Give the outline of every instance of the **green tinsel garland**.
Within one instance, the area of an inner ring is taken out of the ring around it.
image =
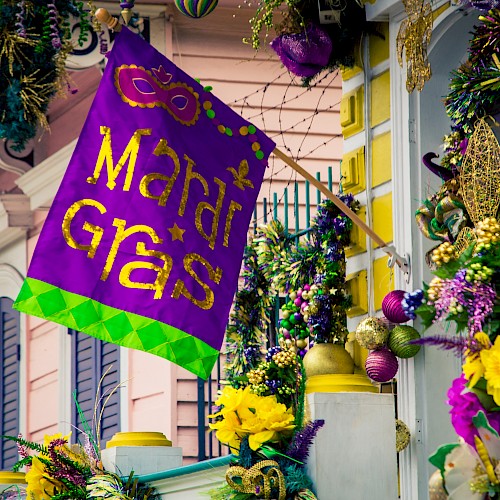
[[[474,124],[478,117],[482,117],[492,114],[497,110],[498,92],[500,88],[500,60],[498,56],[498,50],[500,43],[500,10],[494,8],[485,15],[478,17],[482,24],[474,28],[473,36],[469,49],[468,60],[455,71],[451,72],[450,90],[444,101],[447,113],[456,126],[462,127],[467,136],[471,134],[474,128]]]
[[[272,293],[270,293],[268,279],[259,267],[255,249],[251,246],[247,246],[244,255],[242,276],[244,281],[243,286],[236,294],[234,309],[228,326],[226,330],[227,358],[225,369],[227,381],[234,387],[238,388],[246,384],[245,375],[251,370],[257,367],[262,358],[262,351],[266,342],[266,330],[270,322],[270,314],[272,307]]]

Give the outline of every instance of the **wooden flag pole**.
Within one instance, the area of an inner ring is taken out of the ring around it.
[[[117,18],[111,15],[107,9],[103,8],[100,8],[95,11],[95,16],[99,22],[107,25],[109,29],[113,30],[115,32],[119,32],[123,26],[119,22]]]
[[[277,148],[275,148],[273,154],[284,162],[306,179],[319,190],[359,227],[386,253],[390,256],[389,266],[392,267],[396,263],[405,274],[409,274],[409,264],[406,258],[399,255],[376,233],[363,221],[344,203],[323,184],[287,155]]]

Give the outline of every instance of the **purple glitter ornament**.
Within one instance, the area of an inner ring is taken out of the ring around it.
[[[365,364],[366,372],[369,378],[377,382],[386,382],[392,379],[396,375],[398,368],[398,361],[395,355],[388,348],[380,348],[369,353]]]
[[[310,23],[307,27],[306,31],[296,34],[284,34],[277,37],[271,42],[271,46],[279,56],[281,61],[288,70],[299,77],[312,77],[321,71],[328,63],[332,49],[332,41],[326,31],[314,24]]]

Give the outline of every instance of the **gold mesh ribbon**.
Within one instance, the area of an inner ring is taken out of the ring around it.
[[[456,255],[458,257],[471,245],[477,243],[477,238],[475,234],[472,229],[468,227],[464,227],[459,234],[453,246],[454,246]]]
[[[229,486],[238,492],[252,494],[267,499],[271,499],[272,488],[278,488],[278,500],[285,500],[286,496],[286,488],[284,476],[279,467],[278,463],[272,460],[265,460],[259,462],[248,469],[240,466],[233,466],[228,469],[226,473],[226,480]],[[235,482],[234,478],[239,478],[241,481]],[[266,471],[262,470],[267,467],[270,468]]]

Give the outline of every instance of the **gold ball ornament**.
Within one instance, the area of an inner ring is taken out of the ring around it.
[[[379,318],[369,317],[359,323],[356,329],[355,338],[361,347],[372,350],[381,347],[385,345],[389,336],[389,331]]]
[[[304,339],[298,339],[296,342],[296,346],[300,349],[305,349],[303,348],[307,347],[307,341]]]
[[[398,453],[402,451],[409,445],[411,437],[410,431],[408,427],[404,422],[399,419],[396,419],[396,450]]]
[[[429,489],[429,500],[447,500],[448,496],[444,488],[441,473],[438,469],[431,476],[428,483]]]
[[[303,361],[306,374],[308,377],[316,375],[335,374],[354,374],[354,362],[352,358],[342,345],[329,343],[322,343],[320,344],[315,344],[306,354]]]

